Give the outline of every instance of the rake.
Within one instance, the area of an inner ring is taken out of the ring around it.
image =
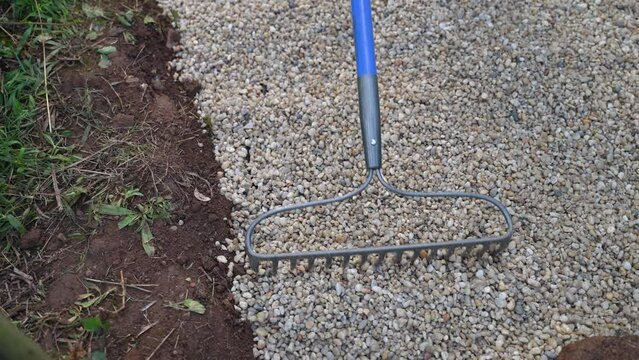
[[[289,260],[292,270],[302,261],[307,261],[308,270],[312,270],[317,259],[325,259],[325,266],[328,270],[335,260],[340,261],[343,267],[347,267],[351,259],[359,257],[361,266],[374,255],[378,256],[374,266],[380,266],[388,256],[392,256],[397,264],[401,263],[404,253],[409,254],[412,263],[419,257],[425,257],[430,260],[439,255],[449,259],[459,249],[463,256],[474,256],[481,257],[486,251],[496,255],[507,247],[513,233],[512,219],[506,207],[496,199],[482,194],[459,192],[417,192],[401,190],[388,183],[382,173],[381,131],[379,101],[370,0],[351,0],[351,7],[354,35],[358,88],[359,112],[366,166],[368,172],[365,181],[356,189],[342,196],[286,206],[274,209],[260,215],[249,225],[245,239],[245,246],[251,268],[257,272],[261,262],[271,262],[271,273],[275,273],[280,262]],[[466,198],[483,200],[495,206],[502,213],[508,231],[503,235],[438,242],[381,246],[375,246],[329,250],[291,252],[287,253],[257,253],[254,247],[254,234],[257,226],[265,220],[278,214],[311,207],[322,206],[348,200],[360,194],[371,185],[375,177],[382,186],[392,193],[405,197],[422,198]]]

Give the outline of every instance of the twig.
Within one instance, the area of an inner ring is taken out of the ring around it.
[[[151,291],[147,289],[141,288],[144,287],[156,287],[160,285],[156,284],[125,284],[126,287],[133,288],[147,293],[151,293]],[[121,285],[121,283],[101,280],[89,278],[84,279],[91,282],[100,283],[114,285]]]
[[[200,266],[199,268],[202,272],[207,278],[210,282],[214,282],[212,278],[205,270],[205,269]]]
[[[83,162],[84,162],[92,158],[106,150],[115,145],[122,144],[122,142],[114,142],[102,148],[88,156],[62,168],[63,171],[76,166]]]
[[[137,54],[133,62],[128,65],[127,66],[124,70],[126,72],[130,66],[135,66],[135,65],[138,60],[140,55],[145,48],[146,45],[144,43],[141,48]]]
[[[118,99],[120,103],[121,107],[121,111],[125,110],[124,109],[123,101],[122,100],[119,94],[108,81],[108,80],[101,76],[101,77],[109,86],[113,92],[114,92]]]
[[[119,311],[125,308],[126,292],[126,288],[123,275],[123,271],[121,269],[120,274],[121,283],[122,291],[122,304],[121,309],[117,310]]]
[[[53,128],[51,112],[50,105],[48,89],[48,75],[47,62],[45,42],[43,39],[41,42],[42,43],[43,63],[44,86],[45,98],[46,107],[49,132],[52,132],[52,128]],[[40,23],[41,33],[44,33],[44,27]],[[38,9],[38,13],[40,17],[39,7],[37,4]]]
[[[152,323],[147,325],[144,327],[142,329],[136,336],[136,339],[140,337],[142,334],[146,332],[159,323],[159,321],[156,321]]]
[[[158,301],[156,300],[153,301],[146,305],[141,309],[142,312],[146,311],[151,307]]]
[[[59,212],[60,211],[64,210],[63,206],[60,189],[59,188],[57,180],[56,173],[55,165],[52,165],[51,172],[52,182],[54,190],[55,197]]]
[[[162,340],[149,356],[145,359],[148,360],[150,360],[164,343],[170,336],[175,330],[175,328],[173,328]]]

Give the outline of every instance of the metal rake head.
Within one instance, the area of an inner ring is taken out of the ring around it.
[[[351,0],[351,5],[357,74],[360,123],[365,157],[368,174],[362,185],[344,196],[278,208],[267,212],[259,216],[249,225],[246,235],[245,243],[251,267],[257,272],[260,262],[271,262],[274,273],[277,269],[280,261],[289,260],[293,269],[299,261],[308,260],[308,268],[313,268],[317,259],[326,258],[325,266],[329,269],[335,259],[340,259],[345,268],[352,257],[361,257],[360,264],[364,264],[373,255],[377,256],[376,264],[381,264],[389,254],[394,255],[395,263],[400,263],[404,254],[409,252],[413,259],[424,255],[431,259],[440,253],[449,258],[458,249],[463,248],[466,255],[473,254],[480,255],[487,251],[498,252],[506,248],[512,236],[513,231],[511,218],[505,206],[494,198],[480,194],[456,192],[415,192],[400,190],[389,184],[384,178],[381,171],[382,163],[380,110],[372,24],[371,5],[370,0]],[[431,243],[370,247],[271,254],[259,254],[254,249],[253,236],[257,225],[266,219],[280,213],[316,206],[320,206],[347,200],[363,192],[371,183],[375,176],[389,192],[408,197],[433,198],[452,198],[456,197],[480,199],[488,202],[497,207],[504,217],[507,227],[506,235]]]
[[[398,265],[406,252],[411,258],[411,263],[420,256],[430,260],[439,255],[449,259],[458,249],[463,249],[462,256],[482,256],[486,251],[495,254],[505,249],[510,241],[513,233],[512,219],[505,206],[496,199],[482,194],[458,192],[416,192],[401,190],[391,185],[384,179],[381,169],[369,169],[368,174],[363,184],[351,192],[342,196],[282,207],[271,210],[257,217],[249,226],[246,234],[245,245],[251,268],[257,272],[261,262],[271,262],[271,273],[275,273],[281,261],[289,261],[292,270],[302,261],[306,261],[308,270],[314,269],[317,259],[325,259],[325,266],[328,270],[333,263],[340,262],[344,268],[349,265],[351,258],[360,257],[360,266],[367,262],[371,257],[376,256],[375,265],[381,265],[390,254]],[[280,213],[289,212],[309,207],[321,206],[344,201],[352,198],[362,193],[372,183],[374,176],[378,179],[383,187],[391,192],[404,197],[427,198],[472,198],[487,201],[499,209],[506,223],[507,231],[504,235],[447,241],[443,242],[349,248],[345,249],[308,251],[285,253],[259,253],[255,251],[254,242],[254,234],[257,226],[265,220]]]

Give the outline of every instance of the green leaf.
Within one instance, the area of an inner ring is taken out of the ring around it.
[[[92,6],[88,4],[84,3],[82,6],[82,9],[87,18],[91,19],[94,18],[101,17],[105,18],[106,17],[104,11],[100,8],[96,6]]]
[[[129,10],[123,14],[119,14],[115,16],[121,24],[126,27],[131,27],[134,20],[135,12],[134,14],[133,10]]]
[[[100,54],[105,55],[109,55],[117,51],[117,48],[114,46],[106,46],[101,48],[100,48],[96,51]]]
[[[22,223],[13,215],[9,214],[5,215],[5,218],[14,229],[21,235],[25,234],[26,230]]]
[[[83,241],[87,239],[87,236],[84,234],[79,232],[75,232],[67,235],[65,236],[69,239],[75,241]]]
[[[121,229],[122,229],[132,224],[139,219],[140,216],[136,214],[129,214],[118,223],[118,228]]]
[[[146,25],[154,23],[156,23],[156,22],[153,17],[149,16],[150,15],[145,15],[143,19],[143,23]]]
[[[133,212],[129,209],[113,205],[107,204],[103,204],[96,210],[101,214],[105,215],[118,216],[123,216],[133,214]]]
[[[140,231],[142,240],[142,244],[146,254],[149,256],[153,256],[155,253],[155,247],[150,243],[153,238],[148,222],[144,221],[141,225]]]
[[[179,310],[186,311],[194,312],[200,314],[204,314],[206,310],[205,309],[204,305],[197,301],[192,299],[185,299],[183,302],[176,303],[169,301],[166,306]]]
[[[124,16],[128,21],[132,23],[134,20],[135,13],[134,12],[132,9],[130,9],[125,12]]]
[[[153,236],[150,230],[150,228],[148,222],[144,221],[142,225],[141,230],[142,241],[145,243],[146,243],[150,242],[153,238]]]
[[[123,33],[123,35],[124,39],[127,44],[131,44],[132,45],[136,44],[136,39],[134,35],[130,32],[127,31]]]
[[[149,257],[154,256],[155,252],[155,248],[152,244],[143,242],[143,248],[145,252]]]
[[[123,195],[125,200],[127,200],[133,197],[136,197],[143,196],[143,195],[139,190],[138,188],[135,188],[131,189],[127,189],[124,193]]]
[[[85,39],[86,39],[91,41],[97,39],[98,35],[99,36],[97,32],[95,31],[91,31],[86,34]]]
[[[204,314],[205,312],[205,307],[199,302],[195,300],[191,299],[185,299],[182,303],[186,310],[200,314]]]
[[[115,291],[116,288],[111,288],[106,292],[96,297],[90,298],[89,300],[76,302],[75,304],[80,306],[83,308],[89,308],[95,305],[97,305],[105,299],[111,292]],[[90,294],[91,297],[94,294]],[[83,296],[81,296],[82,300]],[[85,295],[87,294],[82,294]]]
[[[31,35],[33,31],[33,26],[29,26],[24,32],[19,43],[18,44],[15,50],[15,54],[18,55],[22,50],[31,36]]]
[[[86,331],[92,332],[96,332],[105,328],[104,324],[103,323],[100,318],[94,317],[90,317],[86,318],[81,318],[80,321],[83,327]]]
[[[98,66],[101,68],[108,68],[111,64],[111,62],[109,58],[105,55],[101,55],[100,61],[98,62]]]

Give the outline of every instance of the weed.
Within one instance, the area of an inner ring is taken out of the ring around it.
[[[149,256],[153,256],[155,252],[155,248],[151,242],[153,238],[150,227],[154,220],[170,218],[171,205],[169,201],[161,197],[155,197],[144,202],[140,202],[133,206],[131,201],[135,198],[144,196],[138,189],[126,189],[119,197],[115,198],[111,196],[111,202],[99,204],[94,207],[94,216],[98,222],[101,215],[120,217],[117,228],[122,229],[126,227],[134,227],[141,236],[142,244],[145,251]]]
[[[205,307],[199,302],[195,300],[187,298],[187,299],[177,303],[169,301],[166,306],[179,310],[193,312],[199,314],[205,314]]]

